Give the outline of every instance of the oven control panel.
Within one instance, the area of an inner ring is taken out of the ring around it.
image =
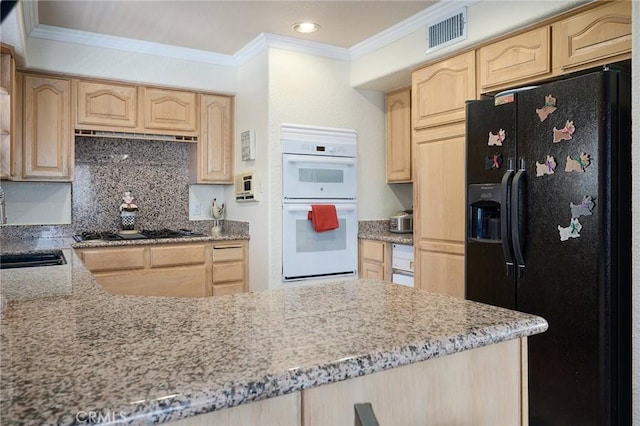
[[[315,143],[294,141],[283,141],[283,153],[292,154],[297,154],[323,156],[350,157],[357,157],[357,145],[353,143],[330,142],[324,143]]]

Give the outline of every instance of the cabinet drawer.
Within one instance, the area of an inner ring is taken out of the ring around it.
[[[212,294],[215,296],[219,296],[240,293],[244,292],[244,282],[233,282],[231,283],[227,283],[219,285],[217,284],[212,286]]]
[[[175,246],[173,245],[161,247],[150,247],[150,264],[151,268],[157,267],[176,266],[182,265],[203,264],[205,261],[205,246],[200,244],[198,245],[183,245]]]
[[[385,242],[378,241],[362,240],[361,243],[362,253],[361,255],[364,261],[365,260],[381,263],[384,263],[385,259]]]
[[[197,267],[163,270],[146,270],[133,273],[108,273],[99,275],[96,278],[106,291],[112,294],[169,297],[208,297],[206,265]]]
[[[229,263],[217,264],[213,264],[212,271],[213,269],[213,283],[227,282],[232,281],[240,281],[244,280],[244,274],[245,266],[244,262],[231,262]]]
[[[136,269],[140,269],[144,268],[144,247],[138,248],[99,249],[92,250],[92,249],[83,250],[82,254],[83,262],[88,269],[93,272],[100,271]]]
[[[244,260],[244,251],[242,245],[235,244],[233,245],[214,245],[213,252],[213,262],[219,262],[239,260]]]

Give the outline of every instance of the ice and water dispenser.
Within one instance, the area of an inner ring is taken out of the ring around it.
[[[486,242],[501,242],[501,196],[502,188],[499,182],[494,184],[470,184],[468,190],[468,207],[469,211],[468,230],[468,235],[469,239],[485,241]]]

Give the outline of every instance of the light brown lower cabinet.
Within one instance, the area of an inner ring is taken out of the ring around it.
[[[390,244],[383,241],[359,239],[359,277],[364,278],[390,281],[391,276]]]
[[[527,359],[526,337],[470,350],[314,388],[279,397],[230,408],[174,422],[180,426],[209,425],[258,425],[267,424],[290,425],[354,425],[354,403],[371,403],[375,415],[380,425],[429,425],[433,424],[514,425],[526,425],[528,420]]]
[[[105,290],[111,294],[145,296],[188,297],[204,297],[238,293],[248,291],[247,276],[247,254],[248,250],[246,241],[230,241],[218,243],[155,244],[125,247],[105,247],[78,249],[76,251],[86,266]]]
[[[247,259],[248,247],[246,241],[232,241],[228,242],[213,243],[212,251],[212,295],[222,295],[238,293],[247,291],[248,263]]]

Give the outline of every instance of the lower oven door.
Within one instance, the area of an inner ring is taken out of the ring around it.
[[[287,281],[348,276],[355,276],[357,272],[357,234],[358,230],[357,211],[357,204],[350,202],[319,202],[315,200],[312,204],[335,204],[337,212],[339,227],[333,230],[322,232],[316,232],[307,216],[311,209],[311,203],[283,203],[283,280]]]

